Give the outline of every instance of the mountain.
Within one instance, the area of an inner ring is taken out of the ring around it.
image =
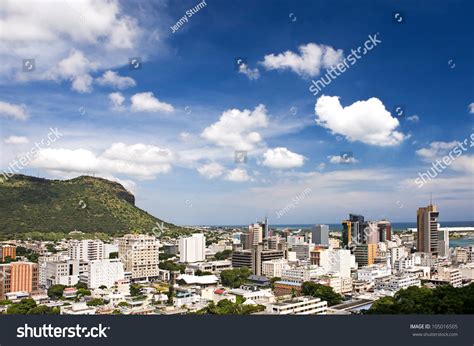
[[[0,181],[0,233],[12,234],[37,231],[42,232],[70,232],[75,230],[86,232],[124,233],[129,231],[150,232],[154,229],[157,230],[157,222],[161,227],[162,221],[135,206],[135,197],[120,184],[105,179],[88,176],[82,176],[69,180],[51,180],[16,174],[5,181]],[[169,223],[162,224],[172,231],[180,228]]]

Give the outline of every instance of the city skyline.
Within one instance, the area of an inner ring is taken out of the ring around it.
[[[137,7],[123,1],[45,4],[34,11],[22,2],[7,2],[0,51],[4,64],[0,69],[0,154],[1,171],[9,171],[13,163],[46,139],[53,128],[61,135],[48,145],[42,144],[18,173],[58,179],[92,174],[120,182],[136,196],[136,205],[161,219],[180,225],[238,225],[268,215],[272,224],[338,223],[349,213],[363,214],[369,219],[387,219],[393,222],[416,222],[416,208],[426,205],[431,192],[441,211],[440,221],[470,221],[474,214],[472,178],[474,163],[471,151],[474,100],[471,93],[472,55],[465,45],[473,39],[465,4],[433,3],[429,10],[420,4],[401,5],[385,4],[359,4],[357,12],[342,3],[334,5],[301,2],[269,10],[269,4],[246,1],[230,4],[193,1],[170,5],[160,1],[140,1]],[[345,72],[337,72],[333,65],[345,62]],[[370,11],[371,15],[362,23],[359,15]],[[364,55],[358,47],[369,49]]]

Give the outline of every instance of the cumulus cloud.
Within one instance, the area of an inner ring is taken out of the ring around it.
[[[321,126],[328,129],[334,134],[339,134],[345,136],[348,141],[359,141],[367,144],[379,146],[392,146],[399,145],[406,137],[404,134],[395,130],[399,125],[399,121],[388,112],[382,102],[377,98],[371,98],[365,101],[358,101],[349,106],[343,107],[340,102],[337,96],[332,97],[323,95],[317,101],[315,106],[316,122]]]
[[[61,60],[56,66],[46,73],[49,78],[55,80],[69,80],[72,82],[71,89],[81,93],[88,93],[92,91],[92,85],[93,79],[89,72],[96,70],[99,64],[92,62],[87,58],[86,58],[83,52],[76,50],[72,50],[69,55],[69,56]]]
[[[429,147],[425,148],[422,148],[416,151],[416,154],[424,159],[428,159],[429,160],[445,155],[452,149],[458,145],[457,141],[446,142],[438,141],[430,143]]]
[[[3,141],[7,144],[25,144],[29,143],[29,141],[27,137],[21,136],[9,136]]]
[[[418,115],[415,115],[407,117],[407,120],[413,122],[419,122],[419,117]]]
[[[135,177],[139,179],[153,179],[159,174],[168,173],[171,169],[171,164],[173,157],[171,151],[151,145],[140,144],[128,145],[121,143],[115,143],[103,153],[99,155],[89,150],[83,149],[70,150],[61,148],[59,149],[48,148],[40,150],[31,163],[32,167],[42,168],[50,171],[57,172],[87,174],[93,173],[102,174],[124,174]]]
[[[259,78],[260,76],[259,70],[257,68],[253,69],[249,68],[246,64],[242,63],[239,67],[239,71],[238,72],[245,75],[251,80],[255,80]]]
[[[474,174],[474,155],[465,155],[463,156],[457,157],[452,163],[451,165],[452,169],[456,170],[457,171],[468,173],[471,178],[472,178],[472,174]]]
[[[152,92],[144,92],[142,93],[137,93],[131,97],[131,110],[134,112],[162,112],[169,113],[174,111],[174,107],[170,104],[162,102],[157,99]]]
[[[232,109],[224,111],[217,122],[204,129],[201,136],[209,141],[221,146],[228,147],[238,150],[253,150],[262,140],[261,134],[255,131],[257,129],[267,127],[268,123],[267,115],[267,111],[264,105],[259,105],[252,111],[246,109],[242,111],[237,109]]]
[[[80,0],[72,1],[53,0],[45,2],[31,1],[2,1],[2,15],[0,19],[0,42],[0,55],[2,62],[0,66],[0,74],[6,81],[13,79],[25,81],[38,79],[43,80],[71,80],[73,90],[80,92],[90,92],[93,79],[89,72],[95,70],[89,65],[79,71],[69,70],[65,65],[76,64],[88,61],[103,69],[108,69],[124,65],[139,47],[144,58],[153,45],[143,45],[144,40],[148,40],[151,35],[145,35],[146,29],[139,26],[137,20],[133,18],[130,10],[126,14],[119,0]],[[22,73],[21,58],[35,58],[35,71],[31,73]],[[154,33],[153,37],[156,42],[159,35]],[[71,51],[77,52],[71,57]],[[62,66],[57,64],[63,61]]]
[[[292,152],[284,147],[279,147],[272,149],[268,149],[263,155],[264,159],[262,164],[268,167],[280,169],[286,169],[299,167],[303,166],[305,157],[296,153]]]
[[[470,103],[468,107],[469,111],[469,113],[474,114],[474,102],[472,103]]]
[[[267,70],[290,70],[303,77],[313,77],[319,75],[321,68],[328,68],[342,61],[343,57],[343,51],[340,49],[337,50],[327,45],[319,45],[315,43],[307,43],[309,44],[299,46],[299,54],[288,50],[277,55],[272,54],[266,55],[261,63]]]
[[[28,114],[26,108],[26,106],[22,104],[21,105],[0,101],[0,116],[9,117],[19,120],[25,120],[28,118]]]
[[[234,182],[245,182],[251,180],[251,178],[246,170],[241,168],[235,168],[237,169],[229,170],[225,178],[226,180]]]
[[[125,77],[118,75],[118,73],[114,71],[108,70],[100,77],[96,79],[96,82],[100,85],[104,86],[108,86],[119,89],[125,89],[131,87],[135,87],[136,83],[134,79],[130,77]]]
[[[357,163],[358,161],[352,155],[346,154],[343,154],[339,155],[332,155],[328,156],[329,162],[333,164],[346,164]]]
[[[113,92],[115,93],[110,93],[108,96],[111,103],[112,104],[112,108],[116,110],[122,110],[124,109],[123,104],[125,100],[125,97],[119,92]]]
[[[224,173],[225,169],[223,166],[217,163],[210,163],[202,166],[197,169],[200,175],[204,176],[208,179],[212,179],[220,176]]]

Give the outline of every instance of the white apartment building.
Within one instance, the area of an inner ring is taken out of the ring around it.
[[[196,233],[189,237],[183,237],[179,239],[180,262],[185,263],[201,262],[205,260],[205,243],[206,243],[204,234],[200,233]]]
[[[46,270],[46,266],[48,262],[61,262],[67,260],[68,258],[67,256],[60,254],[51,254],[53,255],[41,256],[38,259],[38,283],[39,287],[45,288],[47,284],[46,275],[47,275]]]
[[[446,281],[447,282],[454,287],[462,287],[462,278],[460,270],[456,268],[448,267],[438,267],[437,270],[437,278],[440,280]]]
[[[378,278],[389,276],[392,274],[390,268],[384,265],[370,265],[372,266],[367,266],[357,270],[357,280],[369,282],[373,282]]]
[[[348,293],[352,291],[352,284],[353,280],[349,277],[341,277],[338,272],[333,274],[321,276],[313,280],[316,283],[324,285],[333,288],[334,292],[340,294]]]
[[[88,262],[84,262],[77,260],[68,260],[64,261],[45,262],[45,266],[40,269],[43,271],[42,276],[45,280],[44,287],[48,288],[53,285],[59,284],[69,286],[76,285],[79,281],[79,276],[87,271],[88,266]]]
[[[289,235],[287,238],[287,242],[289,246],[296,245],[300,245],[305,243],[305,237],[302,235]]]
[[[341,277],[351,277],[351,269],[355,264],[355,259],[354,255],[351,255],[350,250],[338,249],[329,249],[321,251],[320,256],[320,264],[326,271],[331,272],[336,272],[340,273]]]
[[[399,246],[397,247],[393,247],[390,249],[391,257],[391,266],[394,267],[395,267],[395,262],[399,260],[408,256],[408,254],[407,249],[403,246]]]
[[[296,253],[296,258],[303,261],[308,260],[310,257],[310,253],[311,249],[315,246],[312,244],[303,243],[301,244],[295,244],[290,246],[291,251]]]
[[[327,308],[327,302],[315,297],[302,296],[272,304],[267,305],[266,311],[270,313],[281,315],[322,315],[326,314]]]
[[[262,275],[267,277],[268,278],[275,278],[273,277],[281,278],[282,276],[282,270],[288,266],[288,260],[281,258],[283,259],[276,259],[262,262]]]
[[[313,265],[309,265],[305,266],[288,266],[282,269],[281,276],[281,280],[288,281],[297,283],[301,283],[306,281],[310,281],[320,275],[324,275],[326,272],[324,268]]]
[[[84,239],[86,240],[73,240],[68,243],[68,256],[73,260],[80,260],[84,261],[99,260],[105,258],[105,248],[104,243],[100,240]]]
[[[392,275],[387,277],[376,279],[375,285],[375,289],[380,290],[388,290],[396,292],[401,289],[405,289],[411,286],[421,287],[421,281],[416,275],[410,274],[404,274],[400,275]]]
[[[211,272],[221,272],[222,270],[231,269],[232,267],[232,262],[229,260],[220,260],[216,261],[202,262],[192,263],[187,266],[187,269],[196,270],[206,271]]]
[[[80,275],[80,281],[86,283],[90,289],[95,289],[101,286],[105,286],[108,288],[113,287],[116,281],[124,279],[124,272],[123,263],[118,259],[105,259],[99,260],[90,261],[87,271]]]
[[[119,258],[124,265],[125,272],[131,272],[131,280],[147,280],[151,278],[155,278],[159,276],[159,257],[160,241],[153,236],[142,234],[128,234],[118,240],[119,254]]]
[[[413,268],[414,266],[414,260],[411,256],[409,257],[403,257],[399,259],[394,262],[393,269],[397,272],[403,272],[410,268]]]

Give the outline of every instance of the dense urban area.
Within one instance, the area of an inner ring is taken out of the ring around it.
[[[194,227],[178,237],[165,232],[167,227],[159,224],[148,234],[138,232],[117,236],[94,237],[90,234],[76,231],[61,239],[47,240],[36,234],[20,240],[3,241],[0,246],[0,314],[52,314],[75,315],[112,314],[163,314],[266,314],[270,315],[389,314],[403,313],[438,314],[474,314],[474,246],[449,247],[450,228],[442,228],[438,221],[439,212],[436,205],[430,204],[417,210],[417,228],[396,232],[388,220],[368,221],[361,215],[350,214],[347,220],[342,221],[342,232],[330,229],[328,225],[315,225],[310,229],[273,229],[267,220],[249,225],[247,229],[223,227]]]

